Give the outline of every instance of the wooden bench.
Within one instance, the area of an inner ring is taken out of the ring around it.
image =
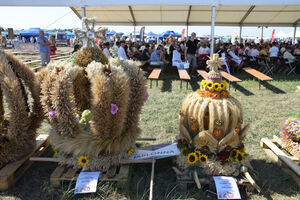
[[[261,87],[261,81],[270,81],[274,80],[270,77],[252,68],[243,68],[243,70],[255,77],[259,80],[259,90]]]
[[[206,71],[202,70],[197,70],[197,73],[203,77],[203,79],[207,79],[207,77],[208,73]]]
[[[182,88],[182,81],[185,80],[186,80],[187,85],[186,86],[187,90],[188,88],[188,81],[192,80],[191,79],[189,75],[185,69],[178,69],[178,72],[181,83],[180,81],[180,88]]]
[[[221,72],[222,77],[223,77],[229,81],[229,89],[230,91],[230,87],[231,83],[240,82],[241,82],[243,81],[234,76],[226,72],[222,71]]]
[[[156,81],[156,87],[158,87],[158,79],[161,72],[161,69],[153,69],[151,73],[148,78],[149,80],[150,78],[150,88],[152,88],[152,80],[155,79]]]

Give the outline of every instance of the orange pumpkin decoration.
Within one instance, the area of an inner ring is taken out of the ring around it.
[[[211,97],[211,92],[207,91],[204,92],[204,97],[208,98]]]
[[[221,97],[220,93],[218,92],[212,92],[211,95],[212,98],[215,99],[220,99]]]
[[[230,95],[231,94],[227,91],[222,91],[221,94],[222,98],[228,98]]]
[[[216,137],[219,137],[221,135],[222,131],[221,129],[216,129],[213,131],[213,135]]]
[[[198,88],[197,92],[199,95],[203,97],[205,94],[205,92],[203,90],[199,89]]]

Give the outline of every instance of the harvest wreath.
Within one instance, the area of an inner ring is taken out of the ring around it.
[[[180,135],[177,142],[181,153],[177,158],[176,162],[179,170],[187,172],[191,169],[199,168],[198,172],[208,175],[230,175],[237,176],[241,173],[242,166],[249,165],[249,160],[245,152],[245,148],[242,142],[248,131],[249,125],[242,128],[243,118],[242,107],[238,100],[232,97],[227,90],[227,85],[226,81],[222,79],[219,69],[223,64],[223,60],[219,58],[217,54],[214,54],[213,58],[207,61],[208,67],[212,67],[208,75],[207,79],[202,81],[200,88],[195,92],[189,94],[183,102],[179,116],[180,120]]]
[[[40,104],[40,91],[37,79],[36,79],[33,71],[27,66],[10,54],[0,51],[0,78],[1,82],[0,93],[0,169],[6,164],[17,160],[29,153],[35,148],[36,142],[36,130],[40,125],[43,119],[42,114],[42,108]],[[5,112],[4,105],[4,95],[10,114],[4,116]],[[33,99],[29,101],[29,95]]]
[[[56,157],[60,159],[60,164],[65,164],[75,168],[80,168],[83,166],[87,169],[105,171],[112,169],[119,164],[122,159],[126,159],[135,146],[135,141],[141,131],[138,126],[141,109],[147,97],[146,86],[146,81],[136,62],[117,58],[108,59],[99,48],[87,42],[87,45],[77,52],[75,56],[67,62],[53,62],[48,65],[46,69],[40,72],[39,76],[42,80],[41,85],[41,102],[45,113],[52,127],[50,134],[50,141],[56,150]],[[87,28],[90,23],[94,24],[96,20],[83,18]],[[86,28],[87,33],[92,29]]]

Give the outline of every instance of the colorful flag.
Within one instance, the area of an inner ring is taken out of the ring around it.
[[[270,43],[272,44],[273,43],[275,39],[274,40],[275,29],[273,29],[272,34],[271,40]]]
[[[101,42],[101,39],[96,38],[96,44],[99,46]],[[98,33],[98,36],[102,36],[102,33]],[[103,27],[99,27],[98,30],[102,28]]]
[[[144,41],[144,39],[145,27],[142,27],[140,30],[140,41]]]
[[[185,29],[184,27],[181,34],[181,41],[184,41]]]

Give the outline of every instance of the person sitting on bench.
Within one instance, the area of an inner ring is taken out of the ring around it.
[[[184,65],[181,59],[181,49],[179,45],[177,45],[175,50],[173,51],[172,64],[174,66],[175,66],[179,69],[183,69],[184,67]]]
[[[164,58],[163,52],[161,48],[162,47],[158,47],[154,52],[152,52],[150,59],[150,65],[156,65],[160,66],[161,70],[161,72],[165,72],[167,64],[167,62],[165,62],[163,58]]]

